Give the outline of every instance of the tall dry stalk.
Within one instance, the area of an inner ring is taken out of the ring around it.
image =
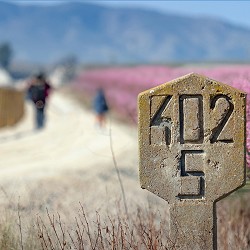
[[[20,245],[22,250],[24,250],[23,245],[23,239],[22,228],[22,224],[20,212],[20,198],[19,196],[18,205],[18,224],[20,235]]]
[[[110,123],[109,131],[110,145],[110,149],[115,170],[116,170],[116,172],[119,182],[121,190],[123,201],[125,211],[127,218],[128,219],[129,219],[128,212],[128,210],[126,198],[123,184],[120,173],[116,159],[113,147],[112,132],[111,125]]]

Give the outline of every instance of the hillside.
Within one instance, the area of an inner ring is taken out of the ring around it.
[[[13,47],[16,59],[37,62],[54,62],[67,55],[76,55],[81,62],[88,63],[141,63],[207,61],[250,61],[250,29],[243,28],[223,21],[211,18],[179,16],[174,14],[164,14],[153,11],[137,9],[114,8],[78,2],[64,3],[59,5],[39,6],[11,4],[6,2],[0,2],[0,23],[1,37],[0,42],[10,41]]]

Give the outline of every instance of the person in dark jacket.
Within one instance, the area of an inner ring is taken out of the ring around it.
[[[96,121],[99,127],[104,127],[104,126],[106,122],[106,113],[107,113],[109,109],[105,96],[103,89],[99,88],[94,98],[93,105],[94,110],[96,114]]]
[[[36,116],[35,118],[36,124],[36,128],[39,129],[43,128],[45,124],[45,111],[46,101],[49,95],[51,88],[50,84],[47,82],[45,77],[43,73],[39,73],[41,74],[36,75],[31,81],[28,88],[28,95],[31,100],[34,104],[36,112]]]

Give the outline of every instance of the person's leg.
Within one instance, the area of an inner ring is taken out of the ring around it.
[[[105,118],[103,113],[99,114],[97,114],[96,119],[98,127],[100,128],[104,127],[105,123]]]
[[[101,114],[100,121],[100,127],[104,128],[105,126],[105,114],[103,114],[105,113]]]
[[[36,108],[36,128],[39,129],[40,123],[40,112],[38,108]]]
[[[37,129],[40,129],[44,127],[44,108],[37,108]]]

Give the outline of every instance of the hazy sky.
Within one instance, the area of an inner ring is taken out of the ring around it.
[[[200,16],[202,15],[216,17],[232,23],[242,25],[250,28],[250,1],[197,1],[162,1],[128,1],[124,0],[116,1],[106,1],[102,0],[96,1],[82,0],[74,2],[82,2],[97,3],[101,5],[106,5],[120,7],[136,7],[150,9],[154,9],[163,12],[178,13],[180,14]],[[75,0],[55,0],[57,1],[49,0],[22,0],[16,0],[15,2],[21,3],[38,4],[49,4],[67,2],[72,2]]]

